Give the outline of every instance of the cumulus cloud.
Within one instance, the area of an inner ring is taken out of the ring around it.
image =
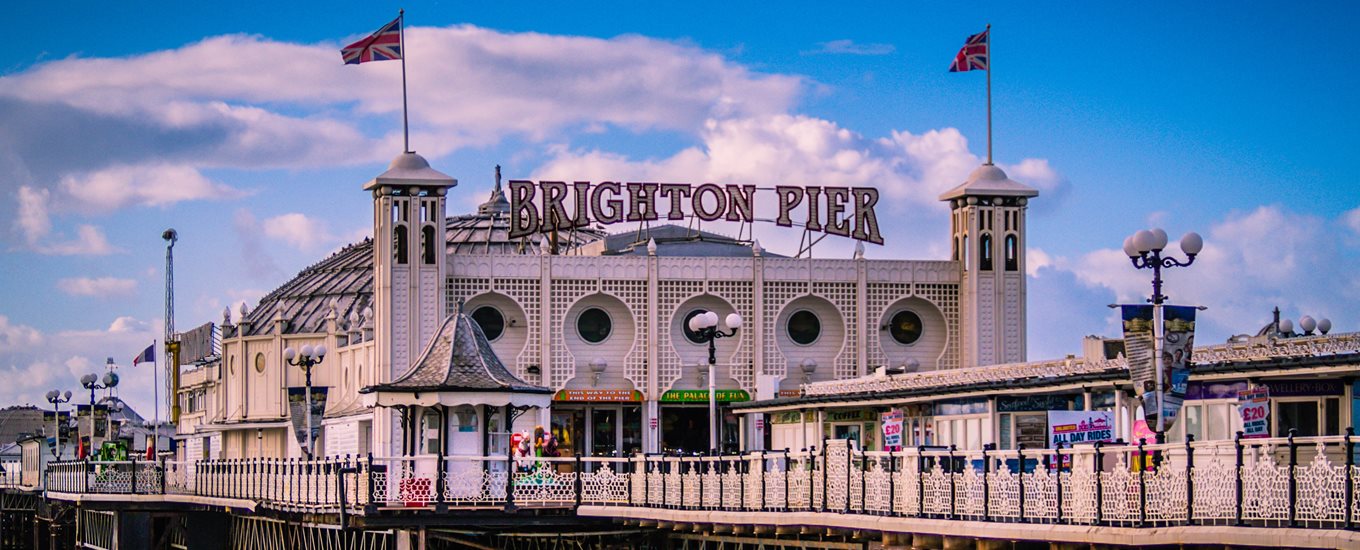
[[[121,208],[129,205],[164,206],[191,200],[232,198],[240,196],[241,192],[231,187],[213,182],[191,167],[182,165],[151,164],[133,166],[121,165],[86,173],[66,175],[58,186],[67,195],[92,209],[109,210]]]
[[[861,44],[849,39],[842,39],[818,43],[817,48],[804,53],[813,54],[840,54],[874,56],[892,54],[895,50],[895,45],[883,43],[873,43]]]
[[[878,188],[883,195],[877,207],[884,234],[913,235],[894,242],[895,254],[927,254],[934,258],[947,253],[947,206],[938,200],[939,194],[962,183],[982,159],[970,152],[967,139],[953,127],[916,134],[902,130],[874,140],[828,120],[802,115],[781,114],[761,117],[708,120],[699,136],[701,144],[681,150],[668,158],[635,160],[609,151],[554,148],[551,159],[534,172],[535,179],[580,179],[626,181],[672,181],[678,174],[693,180],[736,184],[812,186],[865,186]],[[1017,180],[1032,176],[1043,193],[1063,189],[1066,181],[1042,159],[1027,159],[1007,168]],[[764,245],[777,252],[792,253],[798,250],[798,233],[784,230],[756,234]],[[852,245],[844,242],[826,242],[834,257],[847,256]],[[773,217],[773,200],[763,200],[757,217]],[[938,227],[937,235],[921,238],[920,227]],[[721,223],[713,225],[736,235],[737,229]]]
[[[258,218],[247,209],[239,209],[234,213],[232,225],[238,239],[239,247],[239,260],[247,275],[253,279],[262,280],[272,280],[283,273],[266,249],[262,237],[262,230]]]
[[[1344,330],[1345,314],[1360,306],[1360,285],[1349,278],[1328,278],[1331,273],[1353,273],[1360,268],[1360,252],[1355,245],[1329,238],[1329,221],[1276,206],[1262,206],[1247,212],[1233,212],[1211,225],[1204,238],[1204,249],[1189,268],[1164,269],[1165,291],[1173,303],[1204,305],[1210,308],[1199,316],[1206,342],[1218,341],[1236,333],[1253,332],[1269,320],[1271,310],[1278,305],[1287,316],[1309,315],[1333,318]],[[1133,269],[1121,249],[1097,249],[1072,260],[1062,259],[1054,262],[1086,287],[1108,289],[1116,300],[1126,303],[1143,301],[1150,293],[1150,271]],[[1167,254],[1184,258],[1175,244],[1168,247]]]
[[[106,328],[63,330],[46,333],[12,322],[0,314],[0,381],[0,403],[17,404],[45,404],[43,396],[49,389],[78,390],[78,377],[84,374],[102,372],[107,357],[112,356],[120,369],[119,395],[142,414],[150,418],[153,399],[153,368],[128,368],[132,357],[159,337],[152,328],[153,323],[129,317],[118,317]],[[41,345],[48,342],[60,342],[61,346]]]
[[[265,236],[288,244],[302,250],[314,251],[334,244],[338,238],[330,232],[328,224],[323,220],[308,216],[301,213],[289,213],[264,219],[260,226]]]
[[[124,296],[132,294],[137,290],[137,280],[109,277],[90,278],[86,277],[76,277],[74,278],[64,278],[57,281],[56,285],[59,290],[71,296],[102,297]]]
[[[1343,213],[1341,220],[1344,226],[1350,230],[1355,236],[1360,236],[1360,208],[1356,208]]]

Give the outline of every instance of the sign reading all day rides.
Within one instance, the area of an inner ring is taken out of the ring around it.
[[[1238,396],[1239,410],[1243,423],[1242,438],[1264,438],[1269,437],[1269,412],[1270,408],[1268,387],[1258,387],[1252,389],[1239,391]]]
[[[1048,411],[1049,437],[1049,448],[1056,448],[1060,443],[1065,447],[1070,447],[1074,444],[1102,441],[1113,441],[1113,413],[1109,411]]]

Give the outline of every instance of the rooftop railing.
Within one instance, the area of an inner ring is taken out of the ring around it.
[[[394,509],[425,508],[441,509],[606,506],[722,511],[800,511],[994,522],[1143,527],[1183,525],[1248,525],[1270,527],[1352,528],[1359,511],[1355,438],[1348,435],[1333,437],[1255,439],[1167,444],[1096,443],[1055,449],[961,450],[951,447],[924,447],[888,452],[854,450],[843,440],[829,440],[820,448],[709,456],[641,455],[625,458],[372,457],[345,457],[320,460],[253,459],[186,462],[69,462],[48,464],[45,479],[48,491],[65,493],[189,495],[253,501],[268,507],[374,514]]]

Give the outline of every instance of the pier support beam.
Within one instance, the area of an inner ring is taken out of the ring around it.
[[[940,535],[918,534],[912,534],[912,548],[915,550],[941,550],[945,549],[944,542],[945,537]]]

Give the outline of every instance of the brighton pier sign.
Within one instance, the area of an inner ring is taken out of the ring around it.
[[[692,214],[704,221],[755,222],[756,191],[769,191],[752,185],[735,185],[635,182],[580,182],[511,180],[509,184],[511,199],[511,219],[510,238],[521,238],[534,233],[585,227],[593,223],[605,224],[661,220],[681,220]],[[777,186],[772,190],[777,199],[778,215],[773,221],[776,225],[790,227],[794,225],[793,215],[796,211],[805,210],[806,216],[802,223],[805,229],[879,244],[883,243],[874,208],[879,199],[878,189],[869,187]]]

